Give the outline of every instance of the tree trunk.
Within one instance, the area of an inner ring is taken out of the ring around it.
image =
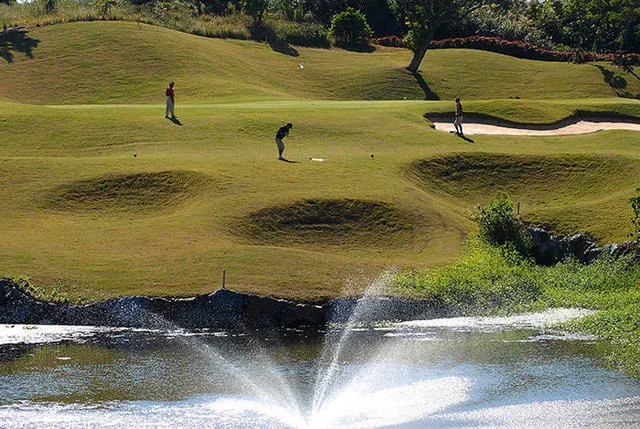
[[[427,31],[426,37],[424,39],[422,44],[414,51],[414,55],[410,63],[406,68],[408,70],[412,73],[416,74],[425,55],[428,49],[428,46],[432,40],[438,27],[446,21],[443,19],[439,19],[434,22],[430,26]]]
[[[410,63],[406,68],[408,70],[413,73],[417,73],[420,65],[426,53],[427,49],[428,42],[419,47],[414,53],[414,55]]]

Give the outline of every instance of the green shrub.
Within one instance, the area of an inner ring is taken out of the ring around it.
[[[506,247],[498,248],[490,246],[486,242],[476,239],[468,242],[466,251],[456,264],[422,271],[401,274],[396,279],[399,287],[416,292],[437,304],[447,313],[457,315],[471,315],[513,311],[529,305],[541,296],[542,288],[540,278],[540,267],[523,258],[515,251]]]
[[[633,213],[633,215],[631,219],[634,229],[630,235],[634,242],[637,249],[640,244],[640,196],[637,196],[630,199],[630,203]],[[640,190],[640,188],[636,190],[638,191]]]
[[[328,47],[329,43],[327,30],[321,25],[316,23],[308,22],[303,23],[291,21],[274,16],[270,16],[264,20],[272,29],[274,33],[281,41],[296,45],[305,46]]]
[[[512,246],[523,255],[528,255],[530,248],[530,239],[522,222],[515,214],[512,200],[507,194],[502,193],[486,207],[478,206],[476,211],[475,218],[478,222],[480,226],[480,236],[488,243],[495,246],[507,245]]]
[[[367,44],[373,33],[363,13],[350,7],[344,11],[333,16],[329,33],[332,38],[338,43],[351,44]]]
[[[437,308],[449,315],[478,315],[537,310],[556,307],[578,307],[599,310],[595,315],[577,319],[563,325],[564,329],[581,333],[590,334],[611,342],[612,346],[607,357],[610,365],[625,370],[632,375],[640,377],[640,281],[640,265],[634,262],[633,254],[617,258],[604,256],[589,264],[583,264],[573,259],[547,267],[537,266],[508,247],[492,247],[482,240],[475,239],[467,243],[467,248],[456,264],[426,270],[405,272],[397,275],[393,281],[399,289],[431,300]]]

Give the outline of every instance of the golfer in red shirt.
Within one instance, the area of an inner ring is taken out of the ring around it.
[[[174,81],[171,81],[166,89],[166,109],[165,118],[176,119],[174,111],[174,99],[175,95],[173,87],[174,87]]]

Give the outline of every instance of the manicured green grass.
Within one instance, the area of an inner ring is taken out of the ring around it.
[[[0,62],[3,84],[0,95],[3,100],[39,104],[162,103],[163,90],[169,80],[176,80],[177,102],[202,104],[211,102],[307,99],[363,100],[394,99],[425,99],[425,93],[413,76],[404,69],[411,57],[409,50],[379,47],[374,53],[356,53],[339,49],[297,48],[299,56],[288,56],[274,51],[264,44],[239,40],[209,39],[145,24],[95,21],[46,26],[29,31],[25,36],[38,41],[31,58],[15,51],[13,63]],[[518,97],[525,99],[574,99],[615,97],[617,92],[604,81],[601,71],[596,66],[523,60],[488,52],[456,49],[429,51],[422,66],[422,77],[432,93],[440,99],[449,100],[459,96],[466,100],[508,99]],[[627,75],[628,92],[640,95],[640,81]]]
[[[164,106],[36,106],[1,104],[0,175],[3,198],[0,232],[6,243],[0,252],[0,270],[6,275],[27,275],[40,287],[52,286],[74,298],[93,299],[126,294],[187,295],[208,292],[220,286],[222,270],[226,270],[229,288],[305,300],[318,300],[339,295],[345,283],[370,277],[384,269],[433,266],[455,261],[465,234],[473,229],[470,211],[501,188],[521,191],[523,215],[592,232],[604,241],[621,241],[631,229],[627,200],[635,191],[638,141],[633,132],[602,132],[579,137],[537,138],[474,136],[474,144],[431,129],[421,115],[433,105],[429,102],[298,102],[244,103],[177,107],[182,127],[163,118]],[[418,180],[408,173],[417,160],[446,160],[454,154],[480,160],[477,189],[472,176],[446,187],[441,179]],[[290,218],[306,225],[304,234],[286,228],[278,235],[276,217],[274,229],[257,222],[247,234],[247,217],[291,211]],[[295,123],[284,154],[299,163],[278,162],[273,134],[284,120]],[[337,201],[340,210],[303,221],[308,200]],[[351,224],[346,212],[352,201],[372,202],[374,218]],[[510,165],[509,178],[490,184],[492,171],[501,164]],[[345,241],[326,238],[333,232],[358,231]],[[578,172],[569,174],[561,167],[569,161]],[[166,191],[178,185],[178,197]],[[326,158],[325,162],[309,161],[310,157]],[[531,165],[543,170],[533,175]]]
[[[586,230],[604,241],[622,241],[631,229],[627,198],[634,196],[639,165],[637,132],[616,131],[561,137],[474,136],[472,143],[431,129],[423,113],[451,111],[452,101],[420,101],[425,95],[414,77],[403,68],[411,57],[408,51],[383,47],[372,53],[355,53],[337,49],[298,48],[300,57],[286,56],[256,42],[204,38],[132,22],[83,22],[35,28],[26,35],[39,41],[31,60],[16,52],[13,63],[0,62],[3,84],[0,88],[0,215],[1,219],[0,273],[11,276],[28,275],[37,286],[55,289],[76,300],[135,294],[187,296],[219,288],[222,270],[227,270],[228,288],[309,301],[339,296],[345,284],[365,285],[367,279],[388,268],[421,268],[454,262],[467,233],[474,228],[469,212],[501,190],[512,192],[525,217],[567,230]],[[461,94],[466,110],[520,121],[553,122],[579,111],[601,111],[640,117],[638,101],[617,98],[594,66],[514,60],[494,53],[450,50],[429,52],[421,74],[432,91],[445,100]],[[297,163],[276,162],[275,131],[284,121],[295,124],[285,154]],[[164,118],[163,89],[170,78],[176,81],[178,126]],[[473,173],[448,183],[442,176],[459,157],[478,166]],[[415,165],[426,162],[428,170],[416,175]],[[524,76],[536,72],[535,83]]]

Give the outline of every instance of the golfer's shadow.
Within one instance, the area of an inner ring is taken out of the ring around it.
[[[169,118],[173,123],[177,125],[182,126],[182,123],[177,119],[179,118],[175,117],[173,118]]]
[[[292,160],[286,159],[281,159],[280,161],[288,163],[299,163],[299,161]]]
[[[450,133],[455,135],[466,141],[471,143],[475,143],[474,140],[473,140],[465,135],[461,135],[459,134],[455,131],[450,131]]]

